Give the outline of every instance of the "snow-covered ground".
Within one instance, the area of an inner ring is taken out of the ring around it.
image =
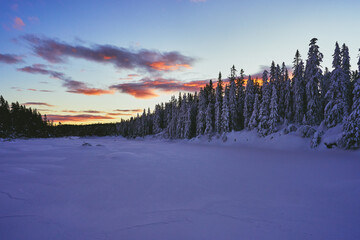
[[[112,137],[15,140],[11,142],[0,142],[0,240],[103,239],[162,239],[166,240],[233,239],[320,239],[333,240],[360,239],[360,152],[347,152],[335,150],[309,150],[309,139],[300,140],[291,136],[271,141],[265,138],[260,142],[247,132],[248,138],[235,139],[237,135],[229,134],[227,143],[207,143],[198,138],[192,141],[132,140]]]

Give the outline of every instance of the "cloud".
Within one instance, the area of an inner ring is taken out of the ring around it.
[[[38,106],[42,106],[53,107],[55,106],[47,103],[41,102],[27,102],[22,105],[24,105],[29,106],[27,105]]]
[[[208,0],[191,0],[189,1],[197,3],[202,2],[206,2]]]
[[[89,47],[78,45],[73,45],[56,40],[32,35],[26,35],[22,38],[27,41],[35,54],[49,62],[56,63],[61,63],[66,62],[68,57],[78,58],[105,64],[111,64],[121,70],[132,70],[136,69],[149,72],[160,71],[174,71],[192,67],[190,66],[195,62],[194,58],[182,54],[176,51],[166,52],[162,52],[154,50],[143,49],[137,50],[132,50],[109,45],[97,45]]]
[[[108,89],[90,88],[86,83],[78,81],[73,80],[64,74],[60,72],[46,69],[46,65],[37,64],[33,64],[35,65],[19,68],[16,70],[23,72],[34,74],[38,74],[47,75],[51,77],[52,78],[58,79],[63,81],[63,86],[67,88],[67,92],[88,95],[94,95],[113,94],[115,90]]]
[[[8,64],[14,64],[23,62],[22,57],[18,55],[8,54],[1,54],[0,52],[0,62]]]
[[[47,119],[56,122],[83,122],[97,120],[106,120],[115,119],[115,118],[110,116],[104,115],[106,116],[87,114],[68,115],[63,115],[49,114],[48,116],[47,114]]]
[[[108,116],[132,116],[135,114],[127,113],[107,113]]]
[[[142,109],[117,109],[112,111],[123,112],[127,112],[136,113],[141,112],[144,110]]]
[[[186,91],[193,92],[199,90],[200,87],[204,87],[208,82],[208,80],[200,80],[196,81],[184,82],[177,80],[173,79],[157,78],[154,81],[149,78],[144,78],[139,81],[141,82],[133,83],[126,83],[114,85],[110,86],[110,89],[115,89],[123,93],[129,94],[137,98],[149,99],[158,96],[155,91],[169,92],[180,91]]]
[[[21,30],[22,30],[22,29],[25,25],[25,24],[21,18],[19,17],[15,17],[13,23],[13,25],[12,25],[14,29]]]

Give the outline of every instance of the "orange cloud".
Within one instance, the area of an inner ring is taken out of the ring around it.
[[[117,57],[115,56],[104,56],[104,58],[103,56],[104,60],[109,60],[114,59]]]
[[[102,95],[109,94],[113,94],[116,92],[113,90],[107,90],[95,88],[79,88],[75,89],[66,91],[68,92],[80,94],[89,95]]]
[[[158,96],[154,91],[169,92],[180,91],[193,92],[198,91],[200,87],[204,87],[208,82],[208,80],[203,80],[187,82],[183,82],[178,80],[172,79],[156,78],[154,81],[149,78],[144,78],[139,81],[141,82],[119,84],[110,86],[110,89],[117,90],[123,93],[129,94],[137,98],[149,99]]]
[[[25,24],[21,18],[19,17],[15,17],[13,25],[13,28],[18,30],[22,30],[22,29],[25,25]]]
[[[181,68],[184,68],[191,69],[191,66],[188,64],[177,64],[169,65],[164,62],[160,62],[162,61],[158,62],[154,62],[149,64],[150,67],[156,70],[161,71],[173,71],[177,70]]]

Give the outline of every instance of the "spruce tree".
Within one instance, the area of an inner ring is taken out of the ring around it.
[[[346,79],[345,73],[341,66],[341,56],[340,49],[338,43],[336,43],[335,50],[333,56],[333,65],[332,63],[334,69],[331,74],[330,82],[330,86],[325,98],[329,100],[325,108],[325,114],[324,112],[326,126],[329,128],[333,127],[342,122],[343,118],[348,115],[347,110],[348,109],[347,104],[347,100],[348,96],[346,91],[347,87],[344,86],[345,82],[345,77]]]
[[[251,117],[249,121],[248,129],[251,130],[257,127],[259,122],[259,118],[260,104],[259,95],[257,92],[255,95],[255,100],[253,108],[253,111]]]
[[[218,133],[222,132],[221,131],[221,115],[222,111],[223,93],[223,84],[221,74],[221,72],[219,72],[219,75],[216,89],[216,93],[215,110],[215,131]]]
[[[229,94],[229,98],[230,118],[230,130],[239,130],[238,127],[238,110],[237,105],[236,86],[236,82],[235,84],[236,76],[236,70],[234,65],[231,69],[231,73],[229,79],[230,83]]]
[[[250,75],[247,81],[245,92],[244,112],[244,127],[247,128],[253,111],[255,96],[255,89],[253,80],[252,79]]]
[[[222,132],[229,132],[230,130],[230,117],[229,100],[229,88],[227,84],[225,87],[225,94],[223,99],[222,112]]]
[[[293,74],[294,96],[294,122],[300,124],[301,124],[304,118],[306,110],[306,95],[304,75],[304,65],[302,59],[301,61],[301,56],[298,50],[297,49],[293,63]]]
[[[269,124],[269,133],[273,133],[277,131],[277,124],[279,120],[279,111],[277,101],[278,103],[278,97],[277,90],[275,85],[273,85],[272,88],[272,93],[270,105],[270,109]]]
[[[310,42],[309,46],[310,46],[308,54],[308,58],[306,62],[305,74],[306,88],[307,105],[306,118],[306,122],[311,125],[316,125],[320,124],[323,115],[321,111],[321,102],[319,89],[319,85],[321,81],[322,77],[321,63],[323,58],[323,54],[319,52],[319,46],[316,44],[318,39],[314,38]]]
[[[243,117],[244,109],[245,95],[244,78],[245,80],[244,70],[242,69],[241,68],[239,76],[237,79],[236,86],[237,84],[237,104],[238,120],[238,124],[239,130],[242,130],[244,127],[244,115]]]
[[[265,70],[263,73],[263,78],[262,95],[262,99],[259,112],[259,120],[258,131],[260,136],[265,136],[268,134],[269,126],[270,109],[271,93],[271,89],[270,84],[267,79],[268,79],[268,72]]]
[[[197,125],[196,127],[197,131],[197,135],[201,135],[204,134],[206,125],[205,116],[206,118],[207,102],[207,98],[205,95],[204,89],[201,88],[199,94],[198,112],[197,117]]]
[[[341,139],[340,139],[338,143],[342,148],[349,149],[355,149],[360,148],[360,54],[359,56],[358,67],[359,71],[359,75],[357,80],[355,81],[353,93],[353,102],[351,114],[348,116],[344,124],[343,129],[343,135]]]

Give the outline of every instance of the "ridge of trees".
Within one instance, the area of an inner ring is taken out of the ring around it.
[[[351,72],[349,50],[344,43],[341,48],[336,42],[333,56],[332,71],[326,68],[323,73],[321,66],[323,55],[319,50],[317,39],[313,38],[310,42],[306,63],[302,59],[300,53],[296,51],[293,63],[292,79],[284,62],[281,66],[273,61],[270,67],[270,71],[264,70],[261,85],[250,76],[245,77],[242,68],[237,76],[235,65],[230,68],[229,82],[225,84],[220,73],[215,87],[211,79],[208,84],[193,94],[189,93],[179,94],[178,98],[172,97],[169,102],[157,104],[153,112],[144,110],[143,114],[121,121],[118,125],[120,135],[127,137],[142,136],[161,133],[166,137],[174,139],[183,138],[192,138],[204,134],[210,136],[224,134],[231,131],[250,130],[256,129],[259,135],[263,137],[278,131],[280,127],[285,125],[302,126],[307,130],[321,124],[318,131],[313,132],[312,146],[316,147],[321,138],[324,128],[331,128],[344,122],[343,135],[336,144],[343,148],[360,148],[360,56],[357,70]]]

